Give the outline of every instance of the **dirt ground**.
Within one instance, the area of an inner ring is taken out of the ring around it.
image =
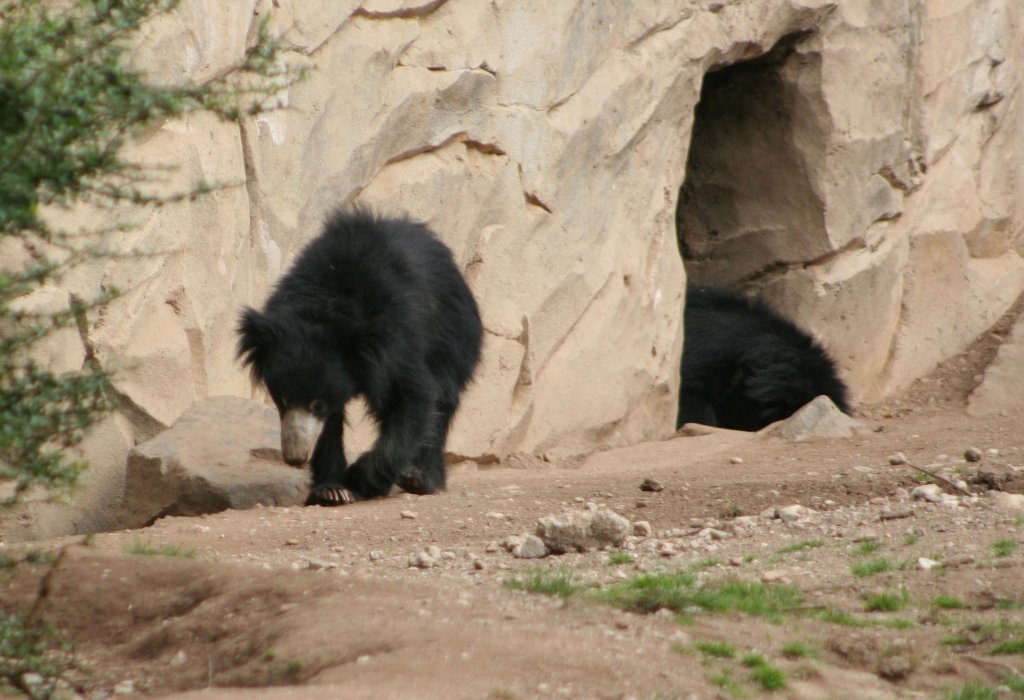
[[[907,493],[928,479],[908,464],[889,464],[898,451],[912,464],[965,477],[980,475],[1009,492],[1023,490],[1024,435],[1019,415],[971,419],[962,408],[999,342],[998,329],[895,401],[859,409],[868,431],[860,437],[793,443],[725,430],[603,452],[566,466],[528,459],[481,468],[457,466],[445,494],[421,497],[404,494],[339,508],[260,508],[192,518],[166,518],[145,529],[0,548],[19,562],[3,574],[1,609],[39,614],[74,646],[75,662],[65,676],[69,688],[84,698],[137,694],[190,698],[727,698],[731,697],[838,698],[942,697],[970,682],[1010,698],[1024,670],[1024,510],[999,507],[984,486],[971,485],[972,497],[943,484],[947,502],[916,501]],[[691,571],[699,588],[735,581],[800,591],[797,609],[768,617],[696,609],[635,614],[603,602],[601,594],[641,575]],[[532,533],[540,516],[602,506],[651,525],[651,534],[628,538],[622,547],[529,560],[516,558],[502,544],[510,537]],[[532,576],[566,578],[583,589],[565,597],[509,589],[507,581]],[[770,692],[745,657],[755,652],[786,676],[783,687]],[[773,509],[793,505],[809,508],[786,520],[771,517]],[[432,565],[422,569],[410,559],[432,546]],[[964,451],[977,447],[982,461],[965,463]],[[645,478],[662,483],[661,491],[640,490]]]

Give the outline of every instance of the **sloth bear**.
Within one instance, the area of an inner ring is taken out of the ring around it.
[[[256,382],[265,386],[277,407],[281,418],[281,444],[284,460],[293,466],[310,462],[313,484],[305,505],[335,506],[386,495],[394,483],[412,493],[429,494],[445,488],[444,447],[450,422],[479,361],[483,331],[477,305],[449,250],[426,226],[406,219],[383,218],[359,209],[329,215],[321,235],[308,244],[278,283],[262,311],[246,308],[239,323],[238,355]],[[380,428],[375,446],[349,466],[342,447],[345,403],[362,394]]]
[[[761,303],[724,290],[689,284],[687,290],[684,318],[684,347],[681,364],[681,383],[677,428],[688,422],[752,431],[789,416],[818,395],[826,395],[844,412],[849,412],[846,387],[838,377],[832,359],[808,334]]]

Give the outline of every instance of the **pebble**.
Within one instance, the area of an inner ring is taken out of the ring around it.
[[[664,489],[664,485],[658,480],[651,478],[645,478],[640,486],[640,490],[650,492],[659,492]]]
[[[294,546],[298,545],[298,540],[294,539],[289,539],[285,541],[285,545],[288,546]]]
[[[307,563],[307,569],[312,570],[330,570],[338,568],[338,564],[334,562],[330,562],[319,559],[310,558]]]
[[[897,452],[892,454],[888,456],[888,463],[893,466],[907,464],[907,459],[905,455],[901,452]]]
[[[549,554],[549,550],[543,541],[538,537],[534,535],[526,535],[519,544],[512,549],[512,555],[517,558],[528,559],[543,558]]]
[[[963,455],[964,459],[968,462],[980,462],[983,457],[982,451],[977,448],[973,447],[968,447],[965,451]]]
[[[114,694],[123,695],[133,694],[135,692],[134,681],[132,680],[125,680],[116,684],[113,689]]]
[[[432,568],[436,565],[436,561],[431,556],[425,552],[420,552],[410,556],[408,562],[409,568],[414,568],[427,569]]]
[[[762,583],[780,583],[786,581],[786,576],[784,571],[776,569],[768,570],[762,573],[761,577]]]
[[[729,459],[729,463],[738,465],[744,463],[743,459],[739,457],[732,457]]]
[[[929,558],[923,557],[919,557],[917,561],[917,567],[921,570],[927,571],[938,567],[942,566],[941,562]]]
[[[169,664],[171,667],[175,668],[183,666],[187,661],[187,656],[184,650],[178,650],[174,656],[170,659]]]
[[[814,512],[813,510],[804,506],[797,504],[787,506],[777,509],[778,518],[787,523],[795,523],[809,518]]]
[[[938,503],[942,501],[941,496],[942,492],[940,487],[936,484],[924,484],[914,488],[911,493],[913,500],[922,500],[933,503]]]
[[[384,552],[380,550],[371,550],[368,555],[370,561],[378,561],[384,558]]]
[[[648,521],[635,521],[633,524],[633,535],[637,537],[649,537],[652,533],[652,527]]]
[[[878,533],[874,530],[870,528],[859,528],[852,533],[851,538],[852,542],[859,543],[875,541],[879,539]]]
[[[400,512],[400,519],[417,519],[417,513],[413,511],[406,510]]]
[[[500,520],[504,519],[506,516],[500,512],[492,511],[485,514],[485,517],[489,519]]]
[[[1009,493],[997,491],[992,493],[992,503],[997,509],[1006,510],[1024,510],[1024,494]]]

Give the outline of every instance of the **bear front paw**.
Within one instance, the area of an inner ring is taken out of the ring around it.
[[[305,502],[306,506],[316,505],[328,507],[346,505],[354,502],[358,500],[354,494],[348,489],[339,484],[322,484],[312,488]]]

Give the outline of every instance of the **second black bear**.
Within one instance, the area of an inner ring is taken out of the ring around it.
[[[761,303],[724,290],[690,284],[687,289],[684,319],[684,347],[681,364],[681,386],[677,427],[690,422],[741,430],[758,430],[771,423],[785,418],[819,395],[826,394],[843,412],[849,412],[846,387],[837,374],[834,363],[825,351],[812,337]]]
[[[331,214],[321,235],[308,244],[276,286],[262,311],[246,308],[240,321],[238,353],[256,382],[264,384],[280,412],[282,455],[289,464],[311,463],[312,485],[306,505],[339,505],[386,495],[394,483],[413,493],[431,494],[445,487],[444,447],[451,419],[479,361],[483,331],[477,305],[448,248],[425,226],[405,219],[381,218],[363,210]],[[379,426],[379,436],[372,449],[347,466],[343,444],[345,403],[357,395],[363,396]]]

